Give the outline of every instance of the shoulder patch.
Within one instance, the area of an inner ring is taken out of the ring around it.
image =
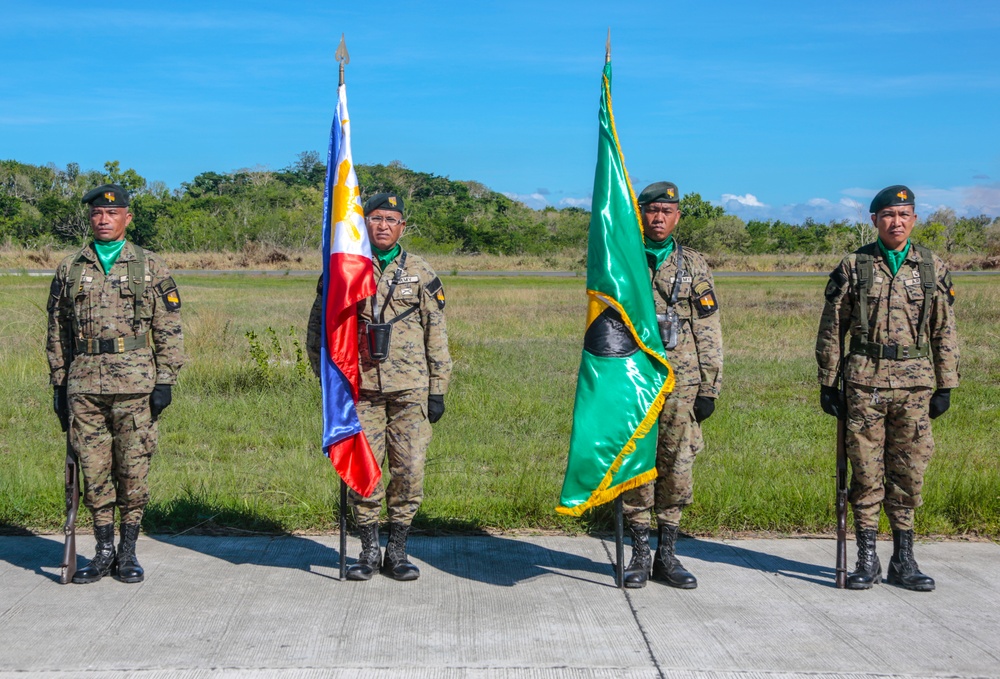
[[[838,298],[842,296],[847,286],[848,278],[843,265],[840,265],[830,273],[829,278],[824,294],[825,298],[827,302],[834,303]]]
[[[54,277],[50,286],[50,293],[47,306],[47,311],[51,312],[58,305],[63,289],[63,281],[57,276]]]
[[[956,292],[949,272],[946,272],[939,281],[939,288],[946,296],[949,306],[953,306],[956,298]]]
[[[708,282],[702,282],[695,286],[694,292],[697,296],[695,300],[695,305],[699,318],[704,318],[710,316],[718,311],[719,306],[713,290]]]
[[[436,300],[439,309],[442,310],[445,308],[445,295],[442,282],[440,280],[436,275],[433,280],[428,283],[424,288],[431,297]]]
[[[167,310],[173,312],[181,309],[181,301],[176,284],[171,277],[167,277],[155,287],[158,293],[162,298]]]

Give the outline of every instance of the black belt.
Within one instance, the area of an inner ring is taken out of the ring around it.
[[[863,342],[857,337],[852,337],[850,344],[850,352],[875,358],[883,358],[893,360],[900,360],[922,358],[930,356],[929,346],[885,345],[873,342]]]
[[[76,354],[94,354],[123,353],[145,348],[150,345],[148,333],[137,337],[122,337],[107,339],[77,338],[75,344]]]

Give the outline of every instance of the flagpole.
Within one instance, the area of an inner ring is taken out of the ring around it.
[[[623,500],[620,494],[615,500],[615,529],[616,551],[616,563],[615,578],[616,586],[620,589],[624,588],[624,553],[623,534],[624,530],[623,523]]]
[[[346,555],[347,547],[346,543],[347,533],[347,484],[341,477],[340,484],[339,534],[340,540],[340,551],[339,576],[341,581],[346,580]],[[335,58],[339,63],[339,88],[345,85],[345,64],[349,63],[350,59],[346,46],[344,34],[342,32],[342,37],[335,54]]]
[[[347,485],[341,478],[340,485],[340,500],[339,523],[340,545],[340,567],[339,576],[342,581],[346,579],[346,545],[347,523],[346,517],[347,499]]]
[[[620,589],[624,589],[624,538],[623,499],[620,493],[615,499],[615,531],[616,553],[615,578],[616,586]],[[611,32],[609,26],[607,35],[606,46],[606,64],[611,62]]]

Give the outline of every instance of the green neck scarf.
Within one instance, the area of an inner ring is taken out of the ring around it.
[[[371,245],[371,249],[373,254],[378,261],[382,270],[383,270],[401,253],[401,247],[398,242],[393,247],[386,251],[378,248],[375,245]]]
[[[906,257],[910,248],[910,242],[908,239],[905,246],[902,250],[888,250],[879,237],[877,240],[879,250],[885,258],[893,276],[895,276]]]
[[[105,274],[109,272],[117,260],[125,244],[125,239],[109,242],[94,240],[94,248]]]
[[[646,237],[643,240],[648,264],[653,272],[657,271],[663,263],[673,252],[675,248],[675,239],[671,236],[662,241],[654,241]]]

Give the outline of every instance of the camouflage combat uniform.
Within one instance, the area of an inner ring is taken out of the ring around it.
[[[852,468],[850,496],[856,528],[877,530],[880,509],[883,504],[893,530],[913,530],[913,510],[922,504],[921,493],[924,473],[934,450],[928,404],[934,390],[958,387],[959,356],[953,307],[954,291],[946,264],[937,256],[932,254],[934,275],[932,298],[923,334],[920,325],[925,293],[918,267],[924,256],[912,244],[895,277],[875,242],[846,257],[830,275],[816,345],[819,381],[824,387],[836,386],[841,355],[841,335],[846,335],[844,374],[847,402],[846,449]],[[860,348],[859,290],[857,257],[860,252],[873,257],[873,279],[866,298],[869,320],[868,344],[892,347],[898,358],[876,357]],[[929,345],[928,356],[902,358],[902,354],[919,353],[916,348],[921,341]]]
[[[404,255],[405,264],[382,319],[385,323],[403,314],[408,314],[393,324],[388,358],[380,363],[370,357],[365,325],[374,321],[372,297],[359,304],[358,320],[361,385],[357,407],[359,419],[377,461],[381,466],[388,456],[389,485],[382,481],[369,498],[363,498],[352,490],[350,494],[359,527],[377,523],[382,503],[387,498],[389,521],[409,526],[422,500],[425,456],[431,439],[431,426],[427,418],[428,394],[446,394],[453,364],[448,351],[443,288],[432,268],[419,256],[404,252],[383,269],[376,257],[372,259],[377,283],[376,298],[380,311]],[[322,292],[322,279],[309,321],[307,348],[314,373],[319,374]]]
[[[667,358],[675,373],[676,386],[665,402],[658,424],[657,467],[658,476],[656,480],[623,494],[624,513],[629,523],[636,526],[649,526],[650,511],[654,507],[659,524],[679,525],[683,508],[693,501],[693,462],[703,447],[701,426],[695,419],[693,408],[696,396],[717,398],[721,389],[723,366],[722,334],[712,274],[703,256],[685,246],[682,250],[683,268],[677,303],[674,308],[680,320],[676,348],[667,351]],[[678,266],[678,254],[675,250],[652,276],[656,313],[661,316],[666,313],[672,294]]]
[[[152,252],[143,251],[145,260],[141,306],[136,320],[134,286],[129,284],[129,262],[136,262],[135,245],[127,242],[108,274],[104,274],[92,244],[63,260],[56,270],[49,296],[47,351],[52,385],[67,385],[71,422],[70,441],[79,459],[84,479],[84,505],[92,512],[95,526],[113,525],[116,505],[123,524],[139,524],[149,497],[147,478],[150,459],[157,446],[157,423],[151,419],[149,396],[156,384],[175,384],[184,360],[179,294],[163,260]],[[70,281],[71,267],[78,257],[83,265],[79,288],[73,290]]]

